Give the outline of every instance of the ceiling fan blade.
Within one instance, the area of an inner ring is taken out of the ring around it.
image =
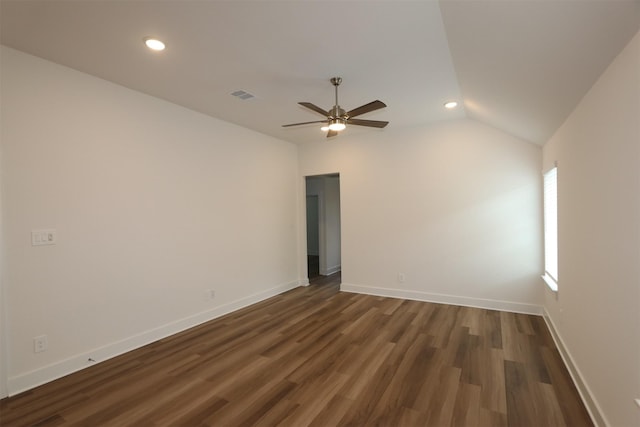
[[[319,121],[313,121],[296,123],[290,124],[282,125],[282,127],[288,127],[302,125],[318,123],[327,123],[327,121],[326,120],[323,120]]]
[[[327,133],[327,138],[328,138],[338,135],[338,132],[337,131],[329,130]]]
[[[346,115],[350,117],[353,117],[373,111],[386,107],[386,105],[382,101],[376,100],[347,112]]]
[[[386,121],[369,120],[355,119],[351,119],[351,118],[347,120],[347,124],[354,125],[373,127],[379,128],[383,128],[390,122]]]
[[[299,102],[298,104],[321,114],[328,117],[330,115],[329,112],[311,103],[307,102]]]

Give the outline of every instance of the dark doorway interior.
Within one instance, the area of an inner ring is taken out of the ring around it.
[[[319,256],[317,255],[308,255],[308,275],[309,279],[312,279],[317,277],[320,276],[319,260]]]
[[[307,245],[308,267],[308,278],[310,279],[320,275],[319,244],[319,195],[307,195],[306,199],[307,219]]]

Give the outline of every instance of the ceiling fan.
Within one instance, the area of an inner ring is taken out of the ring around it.
[[[376,100],[347,112],[338,105],[338,86],[342,83],[342,78],[338,77],[334,77],[329,80],[335,86],[335,105],[328,111],[325,110],[309,102],[299,102],[299,104],[309,109],[326,116],[325,120],[305,122],[283,125],[283,127],[288,127],[316,123],[325,123],[322,129],[327,131],[327,137],[331,137],[336,135],[348,125],[353,125],[383,128],[390,122],[384,121],[355,119],[354,117],[386,107],[382,101]]]

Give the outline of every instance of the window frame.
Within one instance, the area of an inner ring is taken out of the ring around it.
[[[556,162],[553,167],[543,173],[543,214],[544,236],[544,271],[542,278],[552,291],[557,292],[558,288],[559,275],[558,248],[558,167]]]

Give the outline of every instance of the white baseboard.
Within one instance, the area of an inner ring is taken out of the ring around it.
[[[335,266],[329,267],[324,271],[320,271],[320,274],[324,276],[330,275],[338,272],[341,271],[341,266],[340,264]]]
[[[596,427],[602,427],[611,425],[607,421],[605,416],[590,390],[581,373],[574,361],[571,354],[566,346],[546,309],[544,309],[543,317],[545,321],[563,361],[593,422]]]
[[[398,289],[394,289],[374,287],[342,283],[340,287],[341,291],[366,294],[386,297],[397,298],[428,302],[480,308],[526,314],[539,315],[543,315],[543,308],[537,305],[514,302],[456,296],[450,295]]]
[[[9,397],[78,371],[98,363],[112,358],[214,319],[237,310],[264,300],[300,286],[300,280],[292,282],[280,285],[214,308],[170,323],[154,329],[132,336],[120,341],[83,353],[24,374],[9,378],[7,384]]]

